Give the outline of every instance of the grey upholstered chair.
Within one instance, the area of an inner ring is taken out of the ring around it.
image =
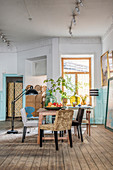
[[[26,135],[26,131],[28,127],[31,128],[38,127],[38,120],[28,120],[26,114],[25,108],[22,108],[21,111],[22,121],[24,126],[23,129],[23,134],[22,141],[23,143]]]

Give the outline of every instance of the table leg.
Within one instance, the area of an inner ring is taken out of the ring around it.
[[[42,121],[43,117],[41,113],[40,112],[39,116],[38,129],[37,144],[40,144],[40,126],[42,123]]]
[[[91,111],[90,110],[88,114],[89,124],[89,137],[91,135],[90,132],[90,115]]]
[[[86,109],[86,121],[87,119],[89,123],[88,116],[88,111]],[[88,128],[89,124],[86,124],[87,128],[87,135],[88,133]]]

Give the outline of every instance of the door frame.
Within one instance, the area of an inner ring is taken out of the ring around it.
[[[3,74],[3,112],[2,110],[3,118],[4,122],[6,119],[6,78],[9,77],[22,77],[23,79],[23,75],[11,74]]]

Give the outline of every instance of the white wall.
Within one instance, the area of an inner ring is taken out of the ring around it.
[[[32,73],[32,65],[33,65],[32,61],[26,60],[25,63],[25,86],[28,85],[33,85],[34,88],[36,85],[44,85],[43,81],[47,79],[47,76],[46,75],[40,76],[33,76]]]
[[[25,67],[26,59],[31,58],[38,57],[46,55],[47,57],[47,77],[50,78],[57,79],[61,74],[61,69],[60,71],[61,65],[61,55],[70,54],[92,54],[90,55],[94,54],[94,88],[100,88],[101,86],[101,72],[100,61],[100,57],[102,53],[101,43],[101,39],[97,37],[93,37],[87,38],[89,37],[84,38],[80,37],[82,38],[59,38],[45,39],[39,40],[36,42],[31,42],[25,45],[25,44],[21,46],[18,48],[17,57],[18,66],[17,70],[18,74],[25,75],[26,75],[25,80],[25,86],[27,85],[28,81],[29,80],[30,80],[31,75],[26,74]],[[27,66],[29,67],[28,69],[31,67]]]
[[[24,44],[21,46],[19,46],[17,54],[17,58],[18,66],[17,70],[18,74],[26,75],[25,69],[26,71],[25,64],[27,59],[43,56],[47,56],[47,74],[48,78],[51,78],[52,76],[52,67],[51,63],[52,59],[52,40],[50,39],[42,39],[35,42],[30,42],[26,44]],[[25,78],[24,81],[24,85],[25,87],[28,83],[28,79],[29,81],[31,76],[30,74],[28,75],[27,73],[27,78],[26,80],[26,76]],[[37,83],[38,85],[38,82]]]
[[[0,43],[0,91],[4,90],[3,89],[3,73],[10,74],[17,74],[17,55],[15,47],[7,47],[6,44]]]
[[[111,52],[112,50],[113,52],[113,23],[109,28],[104,36],[103,35],[102,42],[102,54],[106,52],[107,51]]]
[[[26,78],[26,84],[29,85],[33,85],[34,88],[36,85],[46,85],[42,82],[47,79],[47,76],[45,75],[43,76],[30,76]]]

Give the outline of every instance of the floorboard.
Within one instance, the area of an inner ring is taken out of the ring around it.
[[[0,170],[4,169],[7,170],[16,170],[20,169],[25,170],[113,170],[113,133],[105,128],[103,125],[98,125],[94,127],[91,127],[91,136],[89,137],[85,131],[83,135],[84,140],[83,144],[76,136],[73,135],[73,148],[70,148],[70,147],[67,141],[61,142],[63,141],[59,141],[59,151],[55,151],[55,145],[54,141],[44,141],[41,149],[39,145],[37,145],[37,135],[38,129],[32,129],[29,131],[31,132],[26,134],[26,138],[24,143],[21,143],[23,130],[22,127],[22,123],[20,120],[16,120],[15,123],[15,129],[18,130],[18,134],[7,134],[7,131],[10,130],[10,121],[2,122],[0,124]]]

